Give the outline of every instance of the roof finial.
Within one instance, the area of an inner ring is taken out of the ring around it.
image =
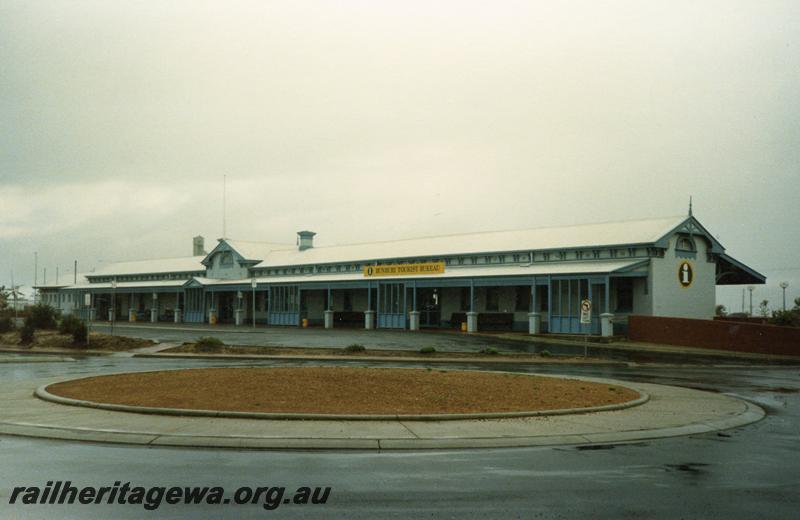
[[[222,213],[223,213],[222,217],[223,223],[223,233],[222,238],[225,239],[227,238],[227,232],[226,209],[226,190],[227,192],[226,185],[226,175],[223,175],[223,209]]]
[[[692,205],[692,197],[690,194],[689,207],[688,216],[691,217],[693,216]]]

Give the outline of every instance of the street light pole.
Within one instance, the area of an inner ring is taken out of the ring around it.
[[[116,315],[115,302],[115,296],[117,284],[116,279],[111,280],[112,293],[111,314],[111,335],[113,338],[114,332],[114,327]]]
[[[749,316],[752,316],[753,312],[753,292],[755,288],[754,286],[748,286],[749,296]]]
[[[779,285],[782,289],[783,293],[783,310],[785,313],[786,309],[786,290],[789,286],[788,282],[784,281],[779,284]]]

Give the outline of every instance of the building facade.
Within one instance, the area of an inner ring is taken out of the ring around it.
[[[201,236],[193,239],[193,257],[115,263],[83,276],[76,284],[38,286],[43,302],[83,318],[157,322],[226,323],[241,325],[354,327],[400,329],[463,327],[468,330],[522,330],[534,333],[601,334],[624,331],[626,316],[637,314],[711,319],[715,310],[716,285],[763,284],[766,277],[727,255],[721,244],[691,214],[687,216],[610,223],[458,235],[314,248],[314,232],[300,231],[294,244],[243,241],[223,238],[206,254]]]

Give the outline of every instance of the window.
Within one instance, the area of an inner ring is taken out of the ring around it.
[[[344,301],[343,303],[344,311],[352,311],[353,309],[352,304],[352,300],[351,291],[349,290],[345,290],[344,293]]]
[[[460,290],[460,310],[465,311],[470,311],[470,288],[466,287],[462,287]]]
[[[485,311],[499,311],[499,288],[494,287],[490,287],[486,289],[486,296]]]
[[[220,258],[220,266],[225,267],[229,267],[233,266],[233,256],[231,252],[222,252]]]
[[[616,307],[615,312],[625,313],[632,312],[633,304],[633,278],[620,278],[615,280],[616,284]]]
[[[283,287],[275,287],[273,290],[274,299],[273,312],[295,312],[299,309],[298,294],[298,288],[295,286],[285,286]]]
[[[678,250],[692,252],[696,252],[696,247],[693,240],[688,237],[679,237],[676,248]]]
[[[539,299],[539,312],[549,312],[549,286],[545,285],[537,286],[537,296]]]
[[[516,289],[516,294],[515,311],[522,312],[529,312],[530,308],[531,292],[531,288],[527,286],[517,286]]]

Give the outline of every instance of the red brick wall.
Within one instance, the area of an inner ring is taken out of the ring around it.
[[[628,336],[630,340],[674,345],[756,353],[800,356],[800,328],[716,320],[708,320],[646,316],[630,316],[628,320]]]
[[[740,317],[720,316],[716,316],[712,319],[722,321],[727,321],[747,323],[762,324],[767,324],[769,318],[759,317]]]

